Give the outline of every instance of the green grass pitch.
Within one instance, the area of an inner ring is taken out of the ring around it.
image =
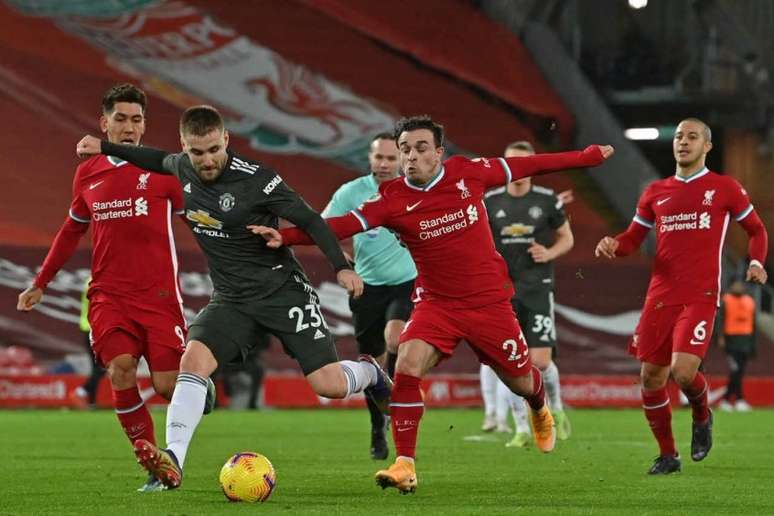
[[[0,411],[0,515],[17,514],[121,514],[144,515],[246,514],[378,514],[390,516],[401,514],[502,514],[711,515],[774,514],[774,410],[760,410],[743,414],[715,413],[715,447],[705,462],[693,463],[689,458],[690,412],[682,410],[675,411],[674,424],[679,448],[683,454],[683,473],[664,477],[650,477],[645,474],[657,449],[640,410],[578,410],[570,412],[574,434],[570,440],[558,443],[555,452],[543,456],[534,449],[505,449],[503,439],[479,433],[480,410],[433,410],[427,411],[420,430],[417,494],[401,496],[394,490],[381,491],[373,482],[373,472],[390,462],[374,462],[368,457],[369,427],[366,411],[352,410],[217,412],[202,421],[190,451],[181,490],[143,495],[134,491],[145,479],[112,412]],[[278,486],[269,501],[262,505],[229,503],[220,492],[217,477],[221,466],[233,452],[253,450],[269,456],[278,472]],[[164,411],[155,411],[157,435],[163,436]]]

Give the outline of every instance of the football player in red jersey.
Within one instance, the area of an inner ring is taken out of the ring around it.
[[[443,127],[425,115],[400,120],[394,130],[404,176],[381,184],[378,195],[347,215],[326,220],[340,239],[382,225],[396,232],[411,253],[418,270],[415,298],[416,307],[401,336],[390,408],[397,459],[390,468],[376,472],[376,481],[382,488],[393,487],[404,493],[416,491],[417,481],[414,462],[418,428],[424,409],[420,385],[421,378],[442,359],[449,357],[462,339],[468,342],[483,363],[490,365],[509,388],[526,399],[530,406],[536,446],[544,452],[552,451],[555,443],[554,423],[545,401],[541,373],[531,365],[526,342],[510,304],[513,290],[506,263],[496,251],[487,218],[484,196],[486,190],[528,176],[544,172],[597,165],[613,153],[612,147],[592,146],[581,152],[542,154],[527,157],[467,159],[459,156],[443,161]],[[311,239],[295,227],[278,232],[267,227],[251,226],[252,231],[263,235],[271,246],[311,243]]]
[[[72,255],[80,239],[91,225],[93,234],[92,279],[89,289],[91,336],[92,350],[100,364],[106,368],[111,382],[115,412],[130,443],[142,438],[155,443],[153,422],[138,389],[137,380],[138,359],[143,355],[149,364],[154,390],[166,399],[171,399],[185,343],[186,324],[177,276],[178,266],[171,222],[172,216],[184,208],[180,183],[174,177],[154,176],[128,163],[109,156],[98,155],[80,164],[75,173],[69,214],[56,236],[33,285],[19,295],[17,310],[29,311],[42,300],[45,287]],[[103,97],[100,128],[111,142],[138,145],[145,131],[146,94],[132,84],[120,84],[109,89]],[[152,476],[142,490],[154,490],[162,486]]]
[[[704,460],[712,445],[712,414],[708,406],[707,382],[699,367],[709,344],[719,301],[721,273],[720,264],[723,244],[730,217],[739,222],[748,234],[750,263],[747,273],[747,281],[766,283],[765,263],[767,248],[767,234],[744,189],[732,178],[709,171],[705,165],[706,156],[712,147],[711,130],[703,121],[689,117],[678,124],[673,141],[673,151],[676,162],[676,175],[651,183],[641,196],[632,222],[626,231],[614,237],[605,236],[597,245],[595,255],[610,258],[629,255],[638,248],[651,228],[656,228],[657,244],[650,282],[641,317],[630,346],[630,352],[641,361],[642,398],[645,415],[661,451],[648,473],[667,474],[681,470],[681,463],[672,434],[670,401],[666,385],[670,374],[691,403],[693,416],[691,454],[693,461]]]

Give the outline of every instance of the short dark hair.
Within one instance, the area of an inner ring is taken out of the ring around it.
[[[393,134],[385,131],[386,132],[381,132],[373,136],[372,140],[371,138],[371,143],[372,143],[379,140],[393,140],[395,139]]]
[[[199,105],[190,107],[183,112],[180,119],[180,130],[181,134],[188,134],[196,136],[205,136],[215,130],[224,130],[224,121],[220,114],[214,107],[207,105]]]
[[[120,102],[135,103],[140,105],[144,115],[147,104],[147,97],[144,91],[134,85],[127,83],[112,86],[104,95],[101,102],[103,114],[109,114],[114,110],[115,104]]]
[[[534,155],[535,151],[533,146],[530,142],[525,140],[517,141],[508,144],[505,150],[505,152],[512,150],[518,150],[528,152]]]
[[[703,126],[703,133],[707,142],[712,142],[712,133],[711,129],[707,123],[698,118],[694,117],[689,117],[680,121],[678,124],[684,122],[690,122],[697,123]]]
[[[442,147],[444,143],[444,128],[441,124],[434,122],[429,115],[417,115],[419,116],[406,117],[402,118],[396,122],[393,136],[397,145],[400,136],[403,132],[421,129],[425,129],[429,130],[433,133],[434,141],[436,147]]]

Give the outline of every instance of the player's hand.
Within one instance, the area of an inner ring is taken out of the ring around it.
[[[616,257],[615,253],[620,244],[620,242],[614,238],[607,236],[600,240],[596,247],[595,252],[595,257],[600,257],[602,256],[607,258],[612,259]]]
[[[572,203],[574,201],[574,197],[573,190],[569,189],[561,192],[557,195],[557,197],[562,204],[565,205]]]
[[[101,154],[101,141],[100,139],[90,135],[85,135],[78,143],[76,147],[76,153],[78,157],[82,158],[91,156]]]
[[[28,311],[32,310],[33,306],[39,303],[43,296],[43,289],[32,286],[20,293],[18,297],[17,308],[18,311]]]
[[[599,149],[602,154],[603,159],[607,160],[607,159],[613,155],[615,151],[612,145],[598,145]]]
[[[348,294],[354,298],[358,298],[362,295],[364,287],[362,278],[350,269],[342,269],[337,274],[338,283],[347,290]]]
[[[756,264],[751,264],[748,268],[746,275],[746,280],[752,282],[761,284],[765,284],[767,281],[767,273],[765,269],[761,267]]]
[[[255,234],[262,236],[265,239],[267,247],[277,249],[283,245],[283,238],[281,234],[277,229],[269,227],[257,225],[248,225],[247,228],[251,230]]]
[[[531,256],[534,262],[539,263],[546,263],[554,259],[553,253],[549,249],[542,245],[537,243],[533,243],[527,250]]]

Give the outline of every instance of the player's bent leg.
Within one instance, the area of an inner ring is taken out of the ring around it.
[[[392,382],[373,357],[369,355],[360,355],[358,362],[346,360],[329,363],[310,372],[305,377],[317,395],[334,399],[341,399],[355,393],[362,392],[376,403],[378,407],[387,413]]]
[[[375,482],[382,488],[393,487],[403,494],[415,492],[418,481],[414,465],[419,424],[424,411],[424,403],[420,387],[421,378],[440,360],[441,354],[436,348],[419,339],[412,339],[400,344],[396,368],[395,382],[390,405],[392,431],[396,449],[396,462],[388,468],[375,473]]]
[[[495,369],[502,380],[514,393],[523,396],[530,407],[530,420],[535,444],[538,449],[544,453],[549,453],[554,449],[556,440],[556,431],[553,417],[545,400],[545,392],[541,372],[533,365],[529,374],[520,376],[509,376],[502,371]]]
[[[692,408],[692,427],[691,456],[694,461],[700,461],[706,458],[712,446],[712,432],[713,418],[708,402],[708,383],[699,368],[701,361],[700,357],[687,353],[675,352],[672,359],[671,372],[673,377],[687,398]]]
[[[561,440],[565,440],[569,438],[571,433],[571,425],[568,417],[564,409],[561,397],[561,392],[558,368],[552,359],[553,348],[549,347],[538,347],[536,348],[530,347],[530,357],[534,365],[540,369],[545,385],[546,394],[556,426],[557,438]]]

